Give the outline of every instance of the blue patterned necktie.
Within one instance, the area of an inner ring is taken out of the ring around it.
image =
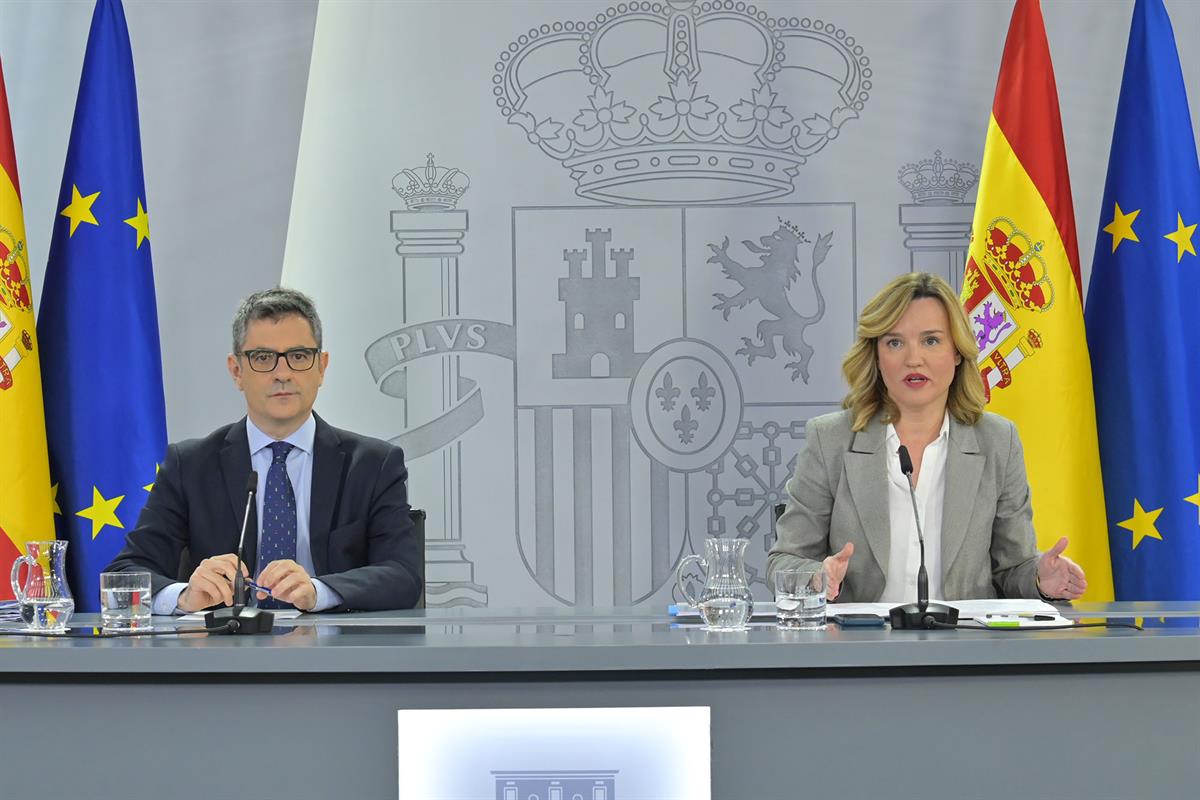
[[[263,515],[257,562],[259,574],[271,562],[283,559],[295,560],[297,543],[297,515],[295,495],[287,473],[286,460],[294,445],[277,440],[270,445],[273,455],[273,460],[268,470],[263,501]],[[291,604],[269,597],[258,602],[259,608],[291,608]]]

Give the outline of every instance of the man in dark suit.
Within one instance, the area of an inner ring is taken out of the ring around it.
[[[239,568],[262,588],[253,594],[261,606],[292,607],[305,611],[412,608],[421,593],[417,548],[406,495],[407,472],[400,448],[330,426],[311,411],[330,357],[321,348],[321,324],[311,300],[297,291],[279,288],[255,293],[242,302],[233,323],[233,351],[226,360],[230,375],[247,400],[247,417],[200,439],[171,444],[145,507],[109,571],[150,570],[155,614],[190,612],[233,602],[232,583]],[[257,472],[256,506],[251,509],[243,565],[235,556],[251,471]],[[186,575],[178,575],[184,550],[196,568]]]

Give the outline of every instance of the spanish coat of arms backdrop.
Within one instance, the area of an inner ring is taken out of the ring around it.
[[[766,597],[765,560],[773,541],[772,519],[811,417],[838,408],[845,389],[839,370],[861,303],[891,276],[913,268],[934,271],[962,287],[980,153],[1008,9],[966,11],[912,4],[700,1],[580,2],[494,2],[478,15],[451,3],[330,4],[319,7],[283,279],[317,296],[334,360],[317,408],[330,420],[400,444],[409,457],[411,501],[427,510],[428,601],[431,606],[664,605],[673,598],[677,563],[710,536],[749,538],[747,570],[757,596]],[[926,64],[929,25],[971,32],[970,40],[946,40]]]

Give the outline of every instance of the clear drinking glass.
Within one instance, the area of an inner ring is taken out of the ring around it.
[[[809,568],[779,570],[774,573],[776,610],[778,626],[785,629],[824,630],[826,623],[826,576],[822,565]]]
[[[100,602],[102,625],[104,629],[116,631],[146,630],[151,628],[151,577],[149,572],[107,572],[100,575]]]

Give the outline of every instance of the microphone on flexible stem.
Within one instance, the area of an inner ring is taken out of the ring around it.
[[[205,627],[211,633],[225,633],[246,634],[269,633],[273,627],[273,613],[264,609],[246,607],[246,589],[241,569],[243,558],[244,542],[257,490],[258,475],[252,470],[245,485],[246,500],[240,536],[236,555],[238,563],[233,584],[233,605],[205,613]]]
[[[909,452],[905,446],[901,445],[898,450],[901,470],[908,482],[920,547],[920,564],[917,579],[917,602],[894,607],[889,611],[892,629],[933,629],[942,625],[956,625],[958,620],[958,609],[939,603],[929,603],[928,578],[925,562],[924,540],[912,481],[913,465]]]

